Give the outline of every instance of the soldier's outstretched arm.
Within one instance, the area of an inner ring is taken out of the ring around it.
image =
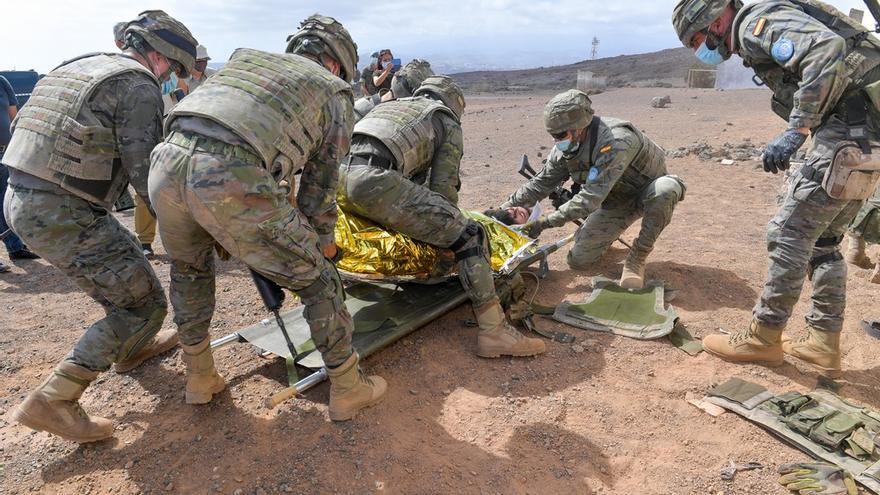
[[[640,143],[638,137],[628,130],[621,128],[614,130],[614,140],[609,142],[601,142],[597,145],[592,158],[593,162],[586,181],[582,186],[580,191],[570,200],[561,206],[554,212],[546,216],[552,226],[560,226],[569,221],[585,218],[600,207],[617,182],[638,154]]]
[[[151,207],[147,183],[150,165],[150,153],[162,140],[162,114],[163,104],[160,90],[156,83],[141,74],[120,79],[116,85],[116,95],[117,103],[115,117],[115,132],[122,165],[128,175],[131,184],[147,206]]]
[[[451,118],[445,115],[434,114],[435,134],[439,142],[432,161],[428,186],[431,190],[440,194],[454,204],[458,205],[458,195],[461,184],[460,179],[460,165],[463,154],[463,136],[461,126]]]
[[[297,197],[297,205],[316,231],[323,247],[334,243],[334,229],[337,218],[336,203],[335,198],[338,185],[340,161],[349,151],[354,118],[351,102],[340,98],[332,98],[324,108],[326,129],[323,142],[318,150],[304,167]]]
[[[547,197],[555,190],[557,186],[563,184],[570,176],[567,166],[563,162],[561,153],[555,148],[553,148],[544,167],[530,180],[511,195],[508,199],[501,207],[504,208],[515,206],[532,206],[543,199]]]
[[[795,105],[789,117],[789,127],[811,129],[820,125],[825,115],[836,106],[848,83],[845,77],[847,47],[844,39],[813,18],[796,8],[781,6],[769,12],[756,12],[743,22],[741,30],[742,49],[754,56],[777,64],[786,70],[800,75],[799,87],[794,96]]]

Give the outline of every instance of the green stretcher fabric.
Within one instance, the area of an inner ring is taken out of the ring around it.
[[[670,305],[667,309],[664,303],[664,289],[662,285],[650,286],[640,290],[630,290],[622,288],[613,281],[602,277],[595,277],[593,281],[593,291],[585,303],[574,303],[565,301],[558,305],[553,315],[554,320],[583,329],[611,333],[640,340],[650,340],[666,336],[673,332],[678,315]]]
[[[828,390],[817,389],[806,394],[791,392],[778,395],[771,394],[762,386],[735,378],[711,390],[706,400],[737,414],[761,426],[788,443],[798,448],[817,459],[833,464],[849,472],[858,483],[876,495],[880,495],[880,412],[863,406],[851,403]]]
[[[354,321],[353,345],[362,357],[366,357],[447,313],[468,299],[458,279],[435,285],[411,283],[396,285],[380,283],[360,282],[346,288],[346,305]],[[308,354],[297,362],[301,366],[316,370],[323,367],[323,362],[311,339],[308,325],[303,315],[303,306],[298,307],[281,315],[290,336],[299,354]],[[256,346],[286,359],[290,356],[282,334],[273,318],[268,318],[257,324],[240,330],[236,334]]]

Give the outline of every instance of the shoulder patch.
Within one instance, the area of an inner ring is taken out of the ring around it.
[[[598,177],[600,172],[598,168],[595,167],[591,167],[588,174],[588,181],[592,183],[596,181]]]
[[[613,149],[613,146],[609,144],[599,149],[600,153],[607,153]]]
[[[788,61],[793,57],[795,48],[793,42],[785,38],[781,38],[773,44],[771,50],[771,54],[774,60],[780,63],[784,63]]]
[[[761,35],[766,25],[766,18],[761,17],[758,21],[752,33],[756,37]]]

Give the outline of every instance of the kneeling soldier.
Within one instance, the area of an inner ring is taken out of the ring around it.
[[[544,352],[545,346],[541,340],[524,337],[508,323],[495,292],[493,276],[489,262],[488,241],[485,231],[478,223],[469,220],[458,210],[459,168],[463,150],[462,130],[458,121],[466,106],[461,91],[449,77],[431,75],[415,92],[415,96],[381,104],[355,125],[350,156],[341,165],[341,191],[347,208],[386,227],[432,245],[454,251],[458,262],[460,279],[472,302],[479,326],[477,353],[481,357],[530,356]]]

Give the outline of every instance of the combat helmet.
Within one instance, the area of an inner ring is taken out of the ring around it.
[[[435,75],[427,77],[412,96],[434,96],[439,99],[460,119],[464,113],[465,107],[465,101],[463,93],[460,88],[451,77],[443,75]]]
[[[391,84],[391,89],[395,98],[411,97],[417,88],[418,89],[427,78],[434,75],[429,62],[421,59],[415,59],[407,63],[407,64],[394,74]]]
[[[306,19],[301,23],[298,31],[287,38],[288,43],[286,53],[309,53],[316,56],[327,50],[339,63],[341,67],[340,79],[350,82],[355,76],[358,57],[356,44],[345,27],[332,17],[315,14]]]
[[[693,36],[697,33],[705,30],[718,18],[731,3],[737,11],[743,7],[743,0],[680,0],[673,10],[672,21],[677,34],[683,45],[689,47]]]
[[[156,51],[169,59],[177,62],[183,67],[179,77],[187,77],[194,66],[198,43],[186,26],[161,10],[148,10],[140,13],[137,18],[129,23],[125,28],[126,45],[132,44],[128,37],[133,33],[139,36]]]
[[[572,89],[554,96],[545,107],[543,115],[546,130],[553,135],[563,133],[570,130],[588,127],[594,116],[591,100],[585,92]]]

